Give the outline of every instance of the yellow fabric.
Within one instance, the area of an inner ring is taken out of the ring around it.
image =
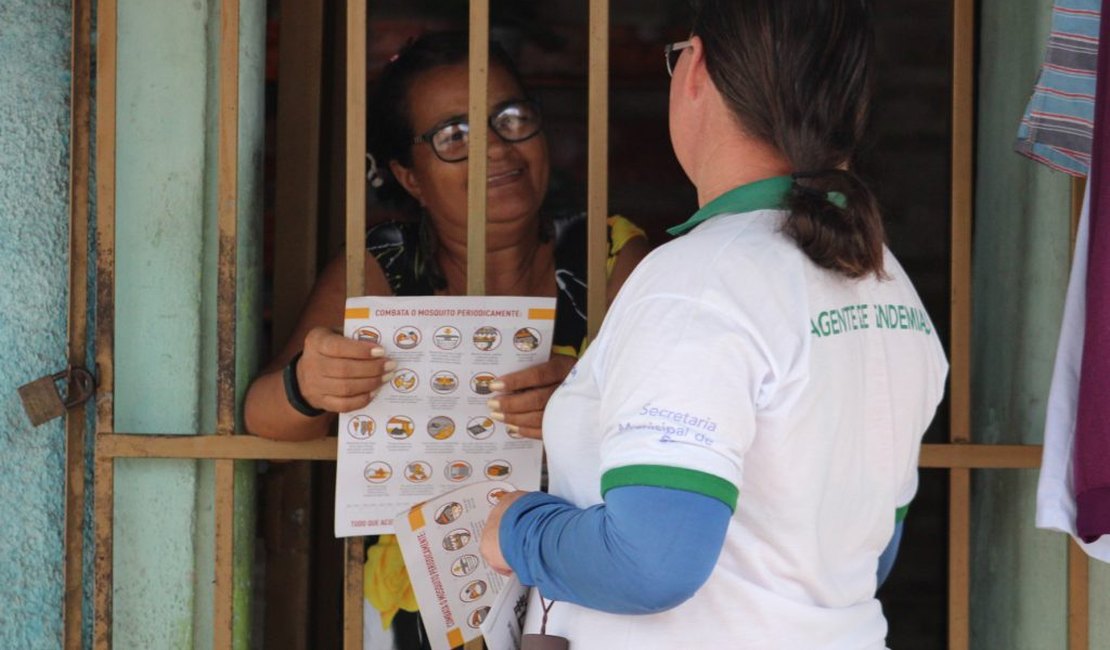
[[[381,615],[383,629],[389,628],[397,612],[401,609],[414,613],[418,608],[412,586],[404,566],[403,558],[395,537],[391,535],[381,535],[377,543],[368,548],[364,570],[364,597]],[[646,237],[645,232],[627,219],[618,214],[607,218],[610,244],[606,264],[606,276],[612,273],[618,254],[628,241],[637,237]],[[588,341],[584,339],[579,350],[571,346],[553,346],[552,353],[578,357],[585,351]]]
[[[579,351],[572,346],[568,345],[558,346],[553,345],[551,351],[552,354],[559,354],[575,358],[579,358]]]
[[[395,616],[400,609],[415,613],[419,608],[405,567],[401,551],[394,535],[381,535],[376,543],[367,549],[364,570],[364,598],[380,613],[383,629],[389,629]]]
[[[609,230],[610,247],[606,262],[606,271],[607,277],[612,273],[618,254],[628,241],[637,237],[646,238],[646,233],[640,228],[624,217],[619,215],[613,215],[606,220]]]

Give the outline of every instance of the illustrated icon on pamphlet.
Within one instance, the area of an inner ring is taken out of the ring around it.
[[[413,349],[418,346],[421,340],[421,333],[417,328],[409,326],[398,328],[394,335],[394,342],[398,348],[405,350]]]
[[[449,481],[456,482],[461,482],[467,480],[472,475],[472,467],[467,461],[457,460],[449,463],[446,468],[446,476]]]
[[[458,379],[456,375],[449,371],[439,371],[432,375],[431,382],[431,387],[434,392],[441,394],[448,394],[454,392],[458,386]]]
[[[523,352],[531,352],[537,348],[541,341],[539,332],[535,328],[525,327],[516,331],[513,338],[513,343],[516,348]]]
[[[459,577],[464,577],[472,573],[480,564],[478,557],[474,555],[468,554],[460,557],[453,562],[450,568],[452,575]]]
[[[434,517],[435,522],[441,525],[446,525],[456,520],[463,512],[463,508],[461,504],[457,502],[451,502],[442,506],[436,513]]]
[[[492,480],[502,479],[508,477],[511,473],[511,464],[504,460],[496,460],[488,463],[485,467],[485,473],[486,477]]]
[[[406,416],[398,415],[390,418],[386,425],[386,433],[392,438],[398,440],[403,440],[408,438],[413,434],[415,427],[412,419]]]
[[[471,390],[475,393],[481,395],[489,395],[492,391],[490,384],[497,378],[493,373],[483,371],[473,375],[470,381]]]
[[[487,501],[493,505],[497,505],[501,499],[508,492],[504,489],[500,488],[494,488],[487,493]]]
[[[415,483],[422,483],[428,481],[431,477],[432,469],[428,463],[421,461],[415,461],[406,465],[405,470],[405,478],[409,481]]]
[[[467,620],[468,625],[474,629],[478,629],[491,609],[487,606],[483,606],[470,613]]]
[[[381,340],[380,332],[374,327],[367,326],[359,328],[355,332],[353,338],[360,341],[371,342],[369,343],[379,344]]]
[[[415,390],[419,382],[417,374],[413,370],[401,368],[395,371],[394,375],[390,383],[394,390],[401,393],[410,393]]]
[[[484,595],[487,589],[487,584],[481,580],[475,580],[465,585],[460,593],[460,599],[465,602],[471,602],[479,598]]]
[[[490,326],[484,326],[476,329],[473,335],[473,342],[476,348],[481,351],[491,351],[497,348],[501,340],[501,333],[497,328]]]
[[[351,418],[347,426],[347,432],[353,438],[361,440],[370,438],[375,431],[376,425],[374,421],[371,417],[364,415],[359,415]]]
[[[455,431],[455,424],[453,420],[446,416],[437,416],[430,419],[427,425],[427,432],[433,439],[440,440],[444,440],[450,438]]]
[[[446,350],[451,350],[456,348],[462,340],[461,334],[457,328],[449,326],[445,326],[437,329],[433,335],[433,342],[439,349]]]
[[[467,425],[467,432],[474,440],[483,440],[490,437],[494,433],[495,427],[495,422],[491,418],[484,416],[479,416],[470,419]]]
[[[472,536],[469,530],[465,529],[457,529],[444,536],[442,544],[444,548],[449,551],[455,551],[463,548],[470,542]]]
[[[389,480],[392,476],[392,469],[389,464],[381,461],[375,461],[367,464],[364,469],[363,475],[366,480],[372,483],[383,483]]]

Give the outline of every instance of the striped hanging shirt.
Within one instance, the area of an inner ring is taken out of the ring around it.
[[[1086,176],[1089,171],[1092,136],[1100,8],[1101,0],[1057,0],[1054,5],[1049,39],[1041,71],[1019,128],[1015,150],[1052,168],[1076,176]]]

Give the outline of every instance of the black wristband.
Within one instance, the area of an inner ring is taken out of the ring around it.
[[[300,390],[296,375],[296,368],[303,352],[298,352],[290,361],[283,371],[283,379],[285,394],[290,405],[300,413],[309,417],[315,417],[323,414],[326,410],[313,407],[308,404]]]

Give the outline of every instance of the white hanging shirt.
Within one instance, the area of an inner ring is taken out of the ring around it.
[[[1085,330],[1085,301],[1089,232],[1089,190],[1088,186],[1079,223],[1071,272],[1066,297],[1063,319],[1047,407],[1041,470],[1039,474],[1035,523],[1037,528],[1059,531],[1071,535],[1088,555],[1104,562],[1110,562],[1110,535],[1089,544],[1082,542],[1076,535],[1076,507],[1074,491],[1073,458],[1080,372]]]

